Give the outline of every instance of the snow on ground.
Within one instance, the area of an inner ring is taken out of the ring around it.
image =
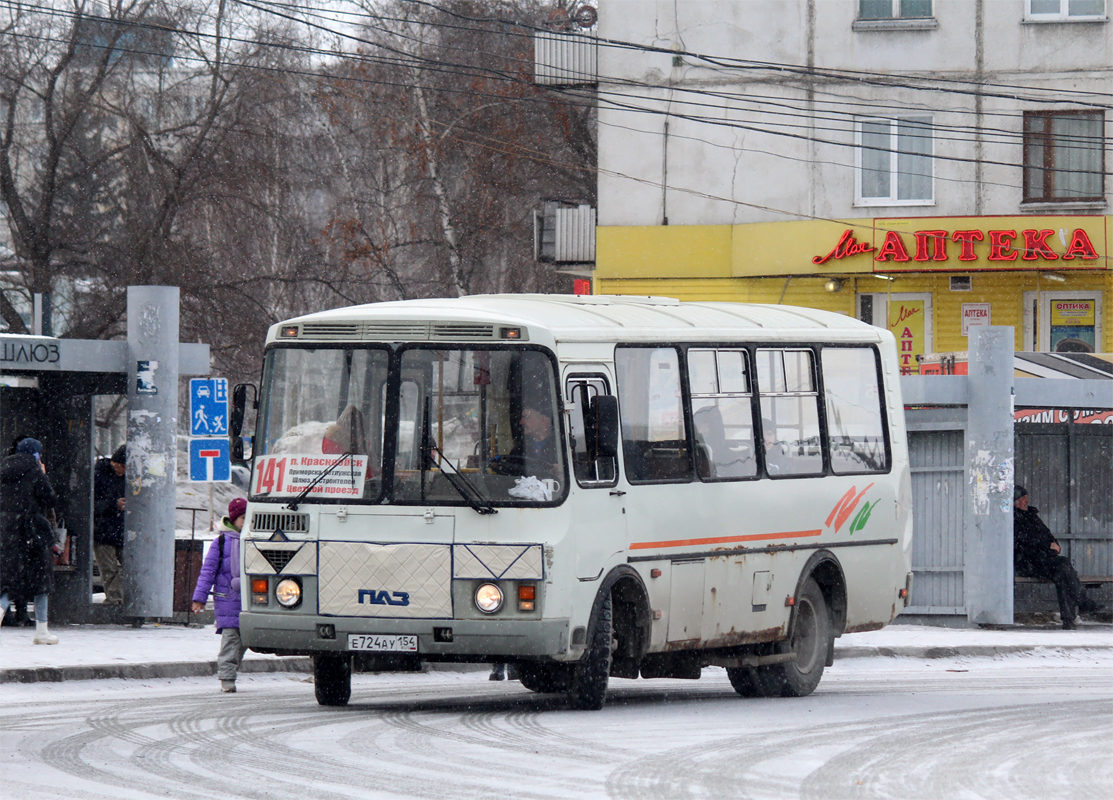
[[[181,625],[148,623],[139,628],[115,625],[73,625],[51,626],[61,642],[53,647],[32,645],[34,629],[5,627],[0,631],[0,669],[95,665],[119,663],[155,663],[215,660],[220,641],[213,626],[187,628]],[[1113,625],[1084,624],[1080,629],[1072,631],[1050,628],[1020,628],[1005,630],[960,629],[910,625],[892,625],[879,631],[844,635],[836,641],[836,655],[845,657],[863,648],[902,648],[946,648],[1038,647],[1043,648],[1113,648]],[[246,659],[272,659],[276,657],[248,652]]]
[[[99,797],[127,800],[166,796],[196,800],[239,798],[427,798],[431,800],[518,796],[533,798],[751,798],[755,800],[873,798],[893,799],[1108,797],[1113,789],[1113,648],[1067,651],[1046,648],[994,657],[932,659],[865,657],[836,662],[812,696],[799,699],[741,699],[734,694],[722,669],[706,669],[702,680],[615,680],[602,712],[571,712],[563,698],[530,694],[517,682],[490,683],[483,672],[355,675],[351,705],[340,710],[317,707],[308,675],[242,674],[237,695],[220,694],[216,679],[78,681],[0,687],[0,761],[5,771],[5,796],[21,799]]]

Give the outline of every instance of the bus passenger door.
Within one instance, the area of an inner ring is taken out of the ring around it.
[[[565,383],[565,399],[571,455],[571,474],[576,486],[570,494],[572,534],[576,549],[576,575],[581,581],[599,578],[608,558],[625,547],[626,533],[625,494],[616,490],[618,475],[617,459],[613,457],[597,457],[593,443],[594,423],[591,413],[591,398],[614,393],[611,380],[600,366],[599,371],[567,373]]]

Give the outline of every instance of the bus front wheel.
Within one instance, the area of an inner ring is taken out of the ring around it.
[[[598,618],[588,648],[581,661],[572,666],[568,694],[570,707],[580,710],[600,710],[605,702],[612,657],[613,619],[613,603],[609,591],[599,611]]]
[[[525,688],[536,693],[560,693],[567,692],[570,687],[570,677],[566,665],[551,664],[519,663],[518,668],[518,674],[519,680]]]
[[[313,656],[313,670],[316,700],[321,706],[342,706],[348,704],[351,693],[351,657],[344,654],[323,653]]]

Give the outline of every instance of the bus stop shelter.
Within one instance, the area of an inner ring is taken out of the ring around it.
[[[28,335],[0,334],[0,441],[4,454],[15,436],[33,436],[43,442],[47,475],[59,498],[59,511],[70,537],[67,564],[57,565],[49,615],[52,622],[110,622],[128,618],[171,616],[169,599],[173,580],[174,520],[178,391],[178,376],[206,376],[210,374],[209,345],[178,343],[178,291],[176,287],[128,287],[128,338],[124,340],[81,340]],[[125,569],[132,573],[131,597],[122,608],[92,604],[93,465],[95,454],[93,398],[98,395],[127,395],[129,445],[127,537],[140,530],[146,534],[125,545]]]

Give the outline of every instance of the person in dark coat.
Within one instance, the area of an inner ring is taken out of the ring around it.
[[[122,550],[124,541],[126,444],[117,448],[109,459],[101,458],[96,461],[94,468],[94,554],[104,587],[106,604],[120,605],[123,601],[123,583],[121,570]]]
[[[239,617],[241,611],[240,536],[245,520],[247,502],[240,497],[229,502],[228,513],[221,522],[221,534],[210,544],[193,596],[192,609],[195,614],[204,608],[210,591],[213,593],[217,632],[222,636],[218,660],[218,674],[222,692],[235,692],[238,668],[246,651],[240,638]]]
[[[1030,506],[1028,493],[1021,485],[1015,485],[1014,492],[1014,571],[1015,576],[1041,578],[1055,583],[1063,629],[1071,630],[1076,627],[1075,620],[1079,612],[1086,613],[1097,610],[1097,605],[1087,597],[1076,571],[1068,558],[1061,555],[1061,547],[1050,530],[1040,518],[1036,507]]]
[[[34,644],[56,644],[59,639],[48,631],[48,599],[53,583],[53,557],[56,547],[55,532],[57,499],[47,478],[42,460],[43,445],[34,438],[25,438],[16,446],[16,452],[4,458],[0,465],[0,609],[6,612],[10,597],[34,597],[36,628]]]

